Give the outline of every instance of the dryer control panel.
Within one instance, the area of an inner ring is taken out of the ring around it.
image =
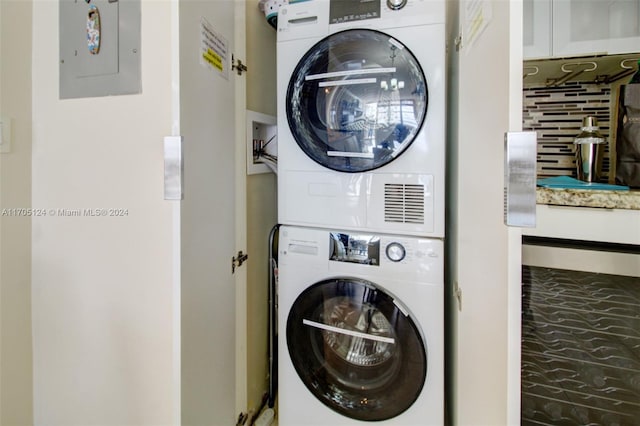
[[[329,24],[339,24],[370,19],[374,19],[379,18],[388,11],[399,11],[409,4],[409,0],[380,0],[358,1],[330,0]]]
[[[369,0],[363,1],[327,0],[290,0],[288,4],[283,4],[279,10],[277,22],[277,41],[282,42],[292,40],[323,37],[329,34],[351,28],[367,28],[383,30],[390,28],[400,28],[445,23],[445,0]]]
[[[380,18],[381,10],[381,0],[377,0],[364,2],[356,1],[346,1],[330,0],[330,10],[329,14],[330,20],[330,24],[337,24],[355,21],[370,19]],[[389,0],[390,3],[392,1],[397,2],[397,0]]]

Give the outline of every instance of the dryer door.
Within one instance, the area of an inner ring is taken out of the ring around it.
[[[364,29],[352,29],[332,34],[312,47],[297,65],[289,84],[286,102],[289,126],[298,145],[313,160],[325,167],[342,172],[362,172],[380,167],[392,161],[405,151],[417,135],[426,116],[428,101],[427,83],[423,72],[416,58],[402,43],[390,36],[379,31]]]
[[[427,352],[424,342],[416,325],[410,316],[394,302],[393,298],[372,283],[365,280],[349,278],[339,278],[322,281],[306,289],[294,303],[288,317],[286,333],[289,354],[297,373],[309,390],[323,403],[332,409],[350,418],[366,421],[378,421],[395,417],[410,407],[418,397],[423,387],[427,371]]]

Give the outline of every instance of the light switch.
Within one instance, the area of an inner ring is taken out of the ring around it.
[[[0,117],[0,153],[9,153],[11,150],[11,119],[3,116],[4,117]]]

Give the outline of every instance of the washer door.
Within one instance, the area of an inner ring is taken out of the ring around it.
[[[427,351],[415,322],[395,304],[393,298],[366,280],[347,278],[340,278],[322,281],[306,289],[294,303],[288,317],[286,332],[288,351],[297,373],[309,390],[323,403],[332,409],[350,418],[366,421],[377,421],[389,419],[398,415],[410,407],[418,397],[423,387],[427,371]]]
[[[418,133],[426,116],[428,100],[427,82],[418,61],[408,49],[396,39],[379,31],[364,29],[352,29],[332,34],[313,46],[296,66],[289,84],[286,100],[288,122],[293,135],[300,148],[313,160],[325,167],[342,172],[362,172],[380,167],[394,160],[411,144]]]

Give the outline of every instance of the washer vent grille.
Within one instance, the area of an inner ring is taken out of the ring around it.
[[[385,212],[385,222],[400,223],[424,224],[425,211],[424,210],[424,199],[425,189],[424,185],[408,184],[385,184],[385,200],[384,204]]]

